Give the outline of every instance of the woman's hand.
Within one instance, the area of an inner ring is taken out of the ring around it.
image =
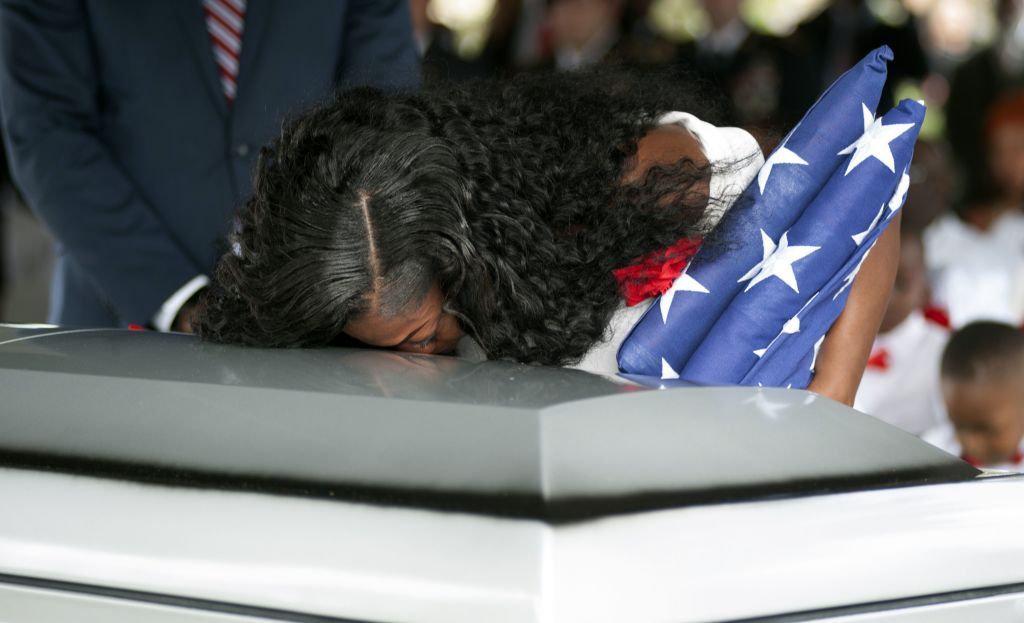
[[[827,334],[818,354],[815,377],[807,389],[842,403],[852,406],[854,399],[892,290],[899,261],[901,213],[898,213],[880,237],[862,266],[852,286],[845,308]]]

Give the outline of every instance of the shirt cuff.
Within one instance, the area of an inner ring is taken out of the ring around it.
[[[158,331],[165,332],[170,331],[173,323],[181,309],[192,296],[201,289],[209,285],[209,278],[204,275],[198,275],[179,289],[167,299],[153,319],[153,325]]]

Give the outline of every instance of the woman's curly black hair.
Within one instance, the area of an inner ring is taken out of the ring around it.
[[[391,316],[419,301],[437,283],[451,311],[491,358],[560,365],[577,362],[602,336],[622,296],[612,272],[683,238],[707,235],[715,202],[706,196],[711,169],[688,160],[655,166],[630,184],[622,181],[636,160],[637,143],[665,112],[684,109],[714,123],[721,109],[696,82],[669,75],[607,70],[571,74],[534,74],[507,81],[442,86],[419,92],[388,94],[368,87],[352,89],[286,123],[278,140],[261,152],[252,195],[240,213],[232,250],[224,254],[198,318],[198,333],[214,341],[273,347],[299,347],[335,344],[347,322],[373,308]]]

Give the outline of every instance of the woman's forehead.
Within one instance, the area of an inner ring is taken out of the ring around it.
[[[396,346],[412,338],[416,338],[417,334],[425,330],[432,330],[442,312],[442,298],[439,290],[436,286],[431,288],[418,304],[414,303],[398,314],[387,316],[382,313],[376,304],[365,314],[350,320],[343,329],[346,334],[364,343],[375,346]]]

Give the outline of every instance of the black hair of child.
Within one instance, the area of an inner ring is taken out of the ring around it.
[[[941,361],[941,373],[943,378],[968,381],[976,380],[985,375],[1005,376],[1014,371],[1020,372],[1024,362],[1024,331],[1004,323],[992,321],[978,321],[966,325],[953,333],[944,350]]]

